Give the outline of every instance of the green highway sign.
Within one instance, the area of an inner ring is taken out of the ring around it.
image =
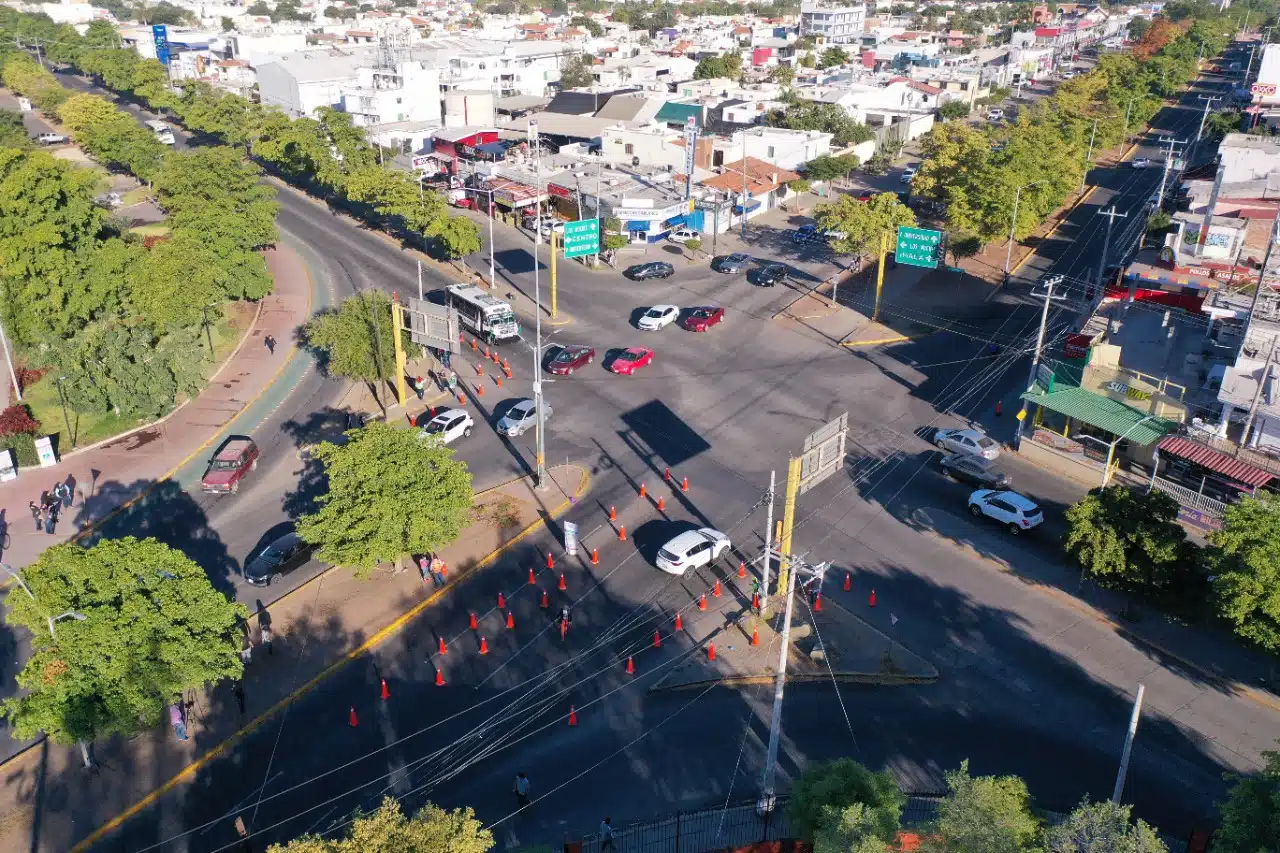
[[[936,268],[942,256],[942,233],[938,231],[905,226],[898,228],[895,258],[898,263],[927,268]]]
[[[564,257],[572,258],[599,253],[600,237],[599,218],[594,218],[566,223],[563,235]]]

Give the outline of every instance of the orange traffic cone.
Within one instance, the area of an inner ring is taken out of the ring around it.
[[[698,607],[699,611],[706,611],[707,608],[706,597],[705,593],[700,596],[698,603]]]
[[[665,511],[665,507],[664,498],[660,496],[657,502],[657,509],[660,511]]]
[[[819,594],[815,596],[813,608],[814,612],[821,612],[822,610],[821,596]]]
[[[497,596],[497,607],[500,609],[505,609],[505,599],[503,594],[500,591]]]
[[[721,584],[719,579],[717,579],[713,587],[713,597],[721,597]]]
[[[660,648],[662,644],[660,634],[658,631],[654,631],[653,640],[652,644],[654,648]]]
[[[753,631],[750,642],[750,646],[758,646],[759,644],[758,628],[753,627]]]
[[[502,365],[505,371],[510,371],[509,361],[505,357],[502,361]]]
[[[487,344],[483,349],[483,356],[486,360],[490,358],[490,353]]]
[[[844,580],[843,587],[843,591],[851,591],[852,587],[851,582],[851,574],[847,572]]]
[[[689,485],[687,476],[682,479],[681,490],[687,492],[689,489]]]
[[[358,726],[358,718],[354,709],[354,706],[351,705],[349,715],[349,726],[354,728]]]
[[[558,588],[559,591],[567,591],[567,585],[565,577],[562,572],[559,577]]]
[[[625,525],[621,525],[619,529],[618,537],[620,541],[626,541],[627,538]]]
[[[483,368],[479,364],[475,364],[474,368],[478,376],[483,376]]]
[[[472,630],[476,630],[478,626],[476,614],[474,612],[469,614],[469,628]]]
[[[554,570],[554,560],[552,555],[549,551],[546,558],[547,570]]]
[[[868,601],[868,605],[873,608],[876,607],[877,602],[876,599],[876,591],[872,589],[869,596]]]
[[[591,561],[592,565],[598,565],[599,563],[598,553],[597,549],[592,549]]]
[[[577,726],[577,718],[576,711],[575,707],[571,705],[571,708],[568,720],[568,726]]]
[[[479,649],[479,655],[487,655],[489,651],[487,643],[487,638],[481,636],[481,641]]]
[[[535,571],[530,567],[528,574],[528,583],[531,585],[536,585],[537,581],[536,582]]]
[[[508,629],[514,629],[515,625],[512,611],[508,611],[507,616],[506,625]]]
[[[496,387],[501,388],[502,386],[502,377],[498,376],[495,376],[494,379]]]
[[[540,602],[540,607],[544,609],[549,608],[549,597],[547,591],[543,589]]]
[[[752,608],[759,611],[761,606],[760,602],[759,593],[753,593]]]
[[[678,611],[674,621],[674,627],[676,631],[683,630],[682,616]]]
[[[634,665],[632,657],[629,656],[627,660],[626,669],[626,673],[630,675],[635,673]]]
[[[507,379],[512,379],[512,372],[509,366],[503,365],[503,371]]]
[[[438,654],[443,655],[447,654],[447,650],[448,651],[446,642],[443,636],[440,636],[438,642]]]
[[[997,400],[995,406],[995,416],[1000,417],[1002,414],[1002,400]]]
[[[442,670],[437,669],[435,679],[435,686],[445,686],[445,682]]]
[[[715,644],[711,643],[708,649],[708,660],[713,661],[716,659]]]
[[[476,396],[480,397],[484,396],[484,385],[476,385],[474,391],[475,389]]]
[[[460,405],[466,406],[467,400],[464,394],[460,393],[458,395],[458,401]]]
[[[646,486],[644,483],[640,483],[639,495],[642,499],[646,497]]]
[[[747,575],[745,564],[745,561],[740,560],[738,572],[738,578],[745,578]]]
[[[381,687],[380,698],[385,701],[390,699],[390,695],[387,683],[385,679],[381,679]]]
[[[617,520],[616,511],[616,507],[611,505],[609,512],[609,520],[612,522]]]
[[[477,341],[473,338],[471,341],[471,349],[474,351],[478,350],[478,346]]]

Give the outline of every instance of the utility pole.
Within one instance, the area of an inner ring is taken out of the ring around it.
[[[1121,760],[1113,793],[1111,800],[1115,805],[1120,803],[1126,778],[1133,742],[1135,738],[1141,711],[1145,689],[1143,684],[1139,684],[1122,752]]]
[[[762,569],[762,578],[760,594],[760,607],[759,612],[762,616],[768,610],[768,596],[773,524],[773,518],[776,482],[776,471],[770,470],[770,484],[767,497],[766,529],[764,539],[764,553]]]
[[[418,297],[420,301],[424,300],[424,291],[422,275],[422,268],[421,261],[417,260],[417,282],[419,297]]]
[[[1246,334],[1251,323],[1262,291],[1264,287],[1264,281],[1269,268],[1274,249],[1280,237],[1280,216],[1275,221],[1264,257],[1251,303],[1250,308],[1245,324],[1245,330]]]
[[[883,286],[885,268],[888,251],[888,231],[881,233],[880,249],[877,268],[877,276],[874,307],[873,311],[872,322],[877,322],[880,308],[880,302]]]
[[[1044,305],[1036,345],[1028,375],[1026,391],[1031,391],[1035,384],[1046,332],[1050,302],[1056,299],[1060,300],[1064,297],[1053,297],[1053,288],[1065,278],[1061,275],[1055,275],[1045,279]],[[1013,445],[1015,450],[1019,448],[1026,418],[1026,404],[1024,403],[1017,422]]]
[[[745,130],[742,130],[742,175],[743,179],[742,202],[741,237],[745,240],[747,232],[748,200],[748,179],[747,148],[747,139]]]
[[[1256,389],[1251,402],[1240,443],[1242,447],[1246,445],[1255,424],[1256,413],[1264,389],[1271,372],[1271,368],[1276,346],[1276,339],[1273,335],[1270,341],[1265,362],[1260,373]]]
[[[786,669],[789,656],[789,639],[793,610],[796,571],[792,571],[785,594],[784,622],[782,630],[772,709],[766,761],[762,776],[760,806],[760,811],[767,813],[773,811],[777,756],[779,744],[782,707],[786,677]]]
[[[1097,270],[1097,284],[1100,289],[1103,287],[1103,276],[1109,252],[1109,248],[1114,220],[1117,218],[1127,218],[1127,214],[1119,214],[1115,211],[1114,203],[1109,211],[1104,210],[1098,212],[1098,215],[1103,215],[1108,217],[1108,222],[1104,242],[1103,250],[1099,258]]]
[[[1196,136],[1195,141],[1198,144],[1201,138],[1209,109],[1212,102],[1221,100],[1221,97],[1198,95],[1199,99],[1205,102],[1204,108]]]
[[[542,369],[540,280],[538,250],[541,240],[542,215],[537,122],[528,121],[529,147],[534,159],[536,219],[536,230],[533,253],[535,296],[535,334],[533,390],[536,414],[535,467],[535,489],[546,489],[545,452],[545,428]]]
[[[1094,118],[1084,166],[1084,170],[1080,187],[1080,191],[1083,191],[1086,184],[1088,171],[1089,172],[1092,155],[1092,149],[1094,145],[1096,134],[1096,130],[1099,119]]]
[[[1161,211],[1169,172],[1172,166],[1173,156],[1173,146],[1176,144],[1182,145],[1186,144],[1187,140],[1175,140],[1171,134],[1169,141],[1169,146],[1162,172],[1161,182],[1159,188],[1155,213],[1157,214]]]

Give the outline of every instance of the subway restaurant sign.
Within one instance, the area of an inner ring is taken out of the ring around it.
[[[565,258],[574,258],[598,253],[600,240],[599,227],[599,218],[594,218],[566,223],[563,236],[564,254]]]
[[[936,268],[942,257],[942,233],[938,231],[905,226],[898,228],[895,258],[898,263],[919,267]]]

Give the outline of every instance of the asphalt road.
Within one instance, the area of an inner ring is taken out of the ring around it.
[[[850,412],[856,478],[837,477],[802,498],[796,547],[854,572],[859,592],[874,584],[882,593],[877,618],[898,615],[897,638],[944,668],[944,680],[931,687],[886,689],[812,687],[790,693],[783,743],[784,776],[808,760],[846,753],[893,768],[909,790],[937,789],[941,771],[970,756],[976,772],[1020,772],[1046,804],[1067,808],[1083,793],[1107,796],[1135,680],[1146,678],[1151,711],[1139,738],[1127,793],[1141,814],[1176,834],[1205,819],[1223,790],[1222,769],[1249,769],[1277,730],[1273,716],[1117,638],[1063,648],[1088,628],[1076,613],[953,545],[1007,553],[1011,545],[962,516],[964,490],[938,479],[914,430],[980,416],[1022,381],[1038,311],[1019,288],[963,309],[962,330],[862,353],[841,349],[810,329],[768,319],[792,294],[681,264],[671,281],[634,283],[565,263],[560,270],[560,308],[574,319],[550,340],[610,347],[652,345],[656,362],[638,377],[612,377],[597,364],[549,386],[548,459],[578,462],[593,470],[593,492],[569,513],[601,556],[601,566],[570,568],[570,598],[584,594],[567,644],[537,629],[544,618],[528,594],[513,602],[520,630],[503,636],[487,659],[466,652],[465,614],[518,585],[537,548],[560,550],[551,535],[540,536],[458,589],[437,609],[364,660],[351,665],[100,844],[99,849],[213,850],[234,839],[226,816],[251,809],[251,825],[275,839],[326,827],[356,805],[374,803],[384,789],[449,805],[472,804],[504,841],[545,842],[596,824],[603,812],[636,817],[753,794],[759,766],[763,704],[756,693],[645,694],[646,678],[697,638],[672,639],[661,653],[641,652],[651,635],[710,578],[671,580],[651,567],[652,552],[683,524],[710,524],[730,533],[743,556],[750,557],[765,523],[759,500],[772,468],[781,470],[809,431],[842,411]],[[413,255],[286,190],[279,221],[286,240],[296,240],[337,298],[362,287],[417,288]],[[309,372],[276,411],[254,435],[281,432],[277,463],[231,506],[200,507],[207,538],[233,562],[264,523],[289,514],[300,473],[285,451],[297,438],[283,427],[324,408],[326,383]],[[1024,271],[1026,278],[1053,270],[1078,279],[1101,252],[1100,203],[1136,210],[1159,175],[1123,167],[1099,172],[1100,188]],[[726,305],[727,322],[703,335],[674,328],[644,334],[632,325],[638,310],[659,302]],[[458,450],[481,479],[528,465],[530,435],[512,444],[480,429]],[[533,293],[529,240],[503,228],[497,244],[503,291]],[[508,347],[517,376],[480,408],[487,421],[528,388],[533,355],[525,343]],[[689,493],[672,492],[666,518],[635,501],[635,483],[657,484],[665,467],[692,483]],[[1070,500],[1071,490],[1032,469],[1016,469],[1016,482],[1053,509]],[[518,768],[532,774],[537,801],[530,814],[509,819],[511,777]],[[436,631],[455,639],[447,689],[431,687]],[[600,526],[611,503],[630,521],[628,544]],[[792,252],[781,233],[757,239],[759,258]],[[634,651],[643,676],[628,684],[613,655]],[[103,803],[83,804],[82,827],[117,805],[105,789]],[[978,361],[985,337],[1008,343],[1006,358]],[[1032,543],[1014,559],[1056,560],[1051,546]],[[393,701],[375,700],[380,675],[392,681]],[[570,703],[582,710],[578,728],[563,724]],[[350,704],[359,705],[362,726],[345,726]],[[1188,120],[1185,109],[1162,117],[1174,129]],[[488,713],[510,701],[518,703],[482,727]]]

